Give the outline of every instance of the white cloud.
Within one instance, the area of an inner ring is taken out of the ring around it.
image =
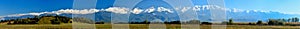
[[[172,13],[174,12],[169,9],[162,7],[158,7],[157,10],[158,12],[162,12],[165,11],[171,13]]]
[[[138,8],[134,8],[133,11],[130,11],[134,14],[139,14],[144,10],[142,10]]]
[[[149,13],[154,12],[155,8],[153,7],[151,7],[147,9],[146,10],[145,12]]]
[[[106,11],[116,13],[123,14],[127,14],[129,10],[129,8],[119,7],[111,7],[107,9],[106,10]]]

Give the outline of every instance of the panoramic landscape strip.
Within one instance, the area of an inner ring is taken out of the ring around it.
[[[0,0],[0,29],[300,29],[300,24],[299,20],[300,14],[299,6],[300,4],[297,4],[300,0]]]

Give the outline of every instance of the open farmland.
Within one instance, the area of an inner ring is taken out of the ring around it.
[[[0,28],[3,29],[72,29],[72,24],[65,24],[61,25],[0,25]],[[264,26],[250,25],[228,25],[227,24],[226,29],[300,29],[300,26]],[[149,24],[129,24],[130,29],[148,29]],[[95,24],[95,28],[98,29],[111,29],[112,28],[110,24]],[[165,28],[170,29],[180,29],[181,27],[181,25],[179,24],[166,24],[167,27]],[[210,25],[200,25],[200,27],[198,28],[205,29],[212,29],[212,26]],[[122,25],[129,25],[127,24],[119,24]],[[125,26],[120,26],[123,27],[127,27]],[[183,29],[185,29],[184,27]]]

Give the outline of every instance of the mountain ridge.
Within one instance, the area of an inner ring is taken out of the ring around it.
[[[102,9],[85,9],[81,10],[73,9],[64,9],[56,11],[50,12],[34,13],[25,14],[21,15],[14,15],[1,17],[2,20],[12,19],[19,18],[28,18],[36,16],[51,15],[57,15],[71,17],[75,17],[72,15],[81,14],[83,15],[88,14],[94,14],[90,17],[94,17],[95,18],[91,18],[96,21],[101,21],[110,22],[111,16],[112,18],[112,13],[121,14],[127,14],[131,15],[126,17],[129,17],[129,21],[141,21],[145,20],[146,17],[146,21],[148,19],[160,19],[164,21],[167,20],[176,21],[176,20],[178,21],[180,16],[177,15],[179,14],[175,12],[178,12],[173,9],[170,9],[162,7],[161,6],[159,11],[157,7],[156,6],[153,10],[153,8],[141,9],[137,8],[132,11],[131,12],[129,8],[119,7],[110,7],[112,8]],[[258,20],[268,21],[267,20],[267,19],[274,18],[287,18],[300,16],[300,15],[285,14],[283,13],[272,11],[267,11],[251,10],[239,10],[235,8],[231,9],[227,8],[225,8],[226,14],[226,18],[228,19],[230,18],[237,19],[234,21],[247,22],[254,22]],[[211,9],[224,9],[224,8],[220,8],[217,6],[208,5],[204,5],[202,6],[198,6],[196,7],[201,9],[195,9],[197,10],[192,9],[188,9],[188,10],[192,10],[196,11],[198,15],[197,15],[200,20],[203,21],[212,21],[211,16]],[[138,11],[134,12],[134,10],[142,10],[142,11]],[[127,13],[121,13],[123,12],[129,12]],[[144,10],[149,10],[147,11],[143,11]],[[152,13],[147,13],[147,12],[151,12]],[[170,12],[174,12],[175,13],[170,13]],[[193,7],[193,8],[197,8],[195,7],[197,6]],[[150,10],[152,11],[149,11]]]

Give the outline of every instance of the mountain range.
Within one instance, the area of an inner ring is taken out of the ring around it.
[[[178,21],[180,20],[180,16],[177,15],[180,13],[177,13],[176,9],[172,9],[163,7],[151,7],[144,9],[138,8],[134,8],[116,7],[109,7],[111,8],[103,9],[82,9],[84,10],[76,9],[64,9],[56,11],[49,12],[33,13],[17,14],[13,15],[9,15],[0,17],[0,20],[20,19],[21,18],[31,18],[37,16],[57,15],[61,16],[72,17],[83,17],[91,19],[99,22],[100,21],[107,22],[111,22],[111,19],[113,19],[113,17],[123,17],[129,19],[127,20],[120,20],[123,21],[142,21],[146,20],[149,21],[153,20],[158,19],[165,21]],[[278,12],[272,11],[253,10],[241,10],[234,8],[226,8],[224,9],[226,13],[225,14],[227,19],[234,19],[234,21],[239,22],[255,22],[259,20],[267,21],[269,19],[285,19],[293,17],[299,17],[300,15],[292,14],[286,14]],[[197,7],[196,6],[186,10],[192,10],[196,11],[196,15],[197,15],[199,20],[202,21],[212,21],[211,16],[211,9],[219,9],[219,7],[218,6],[204,5],[203,6]],[[126,15],[124,16],[118,16],[115,14]],[[199,9],[192,9],[194,8],[201,8]],[[182,20],[184,20],[183,18]],[[117,16],[114,16],[115,15]]]

